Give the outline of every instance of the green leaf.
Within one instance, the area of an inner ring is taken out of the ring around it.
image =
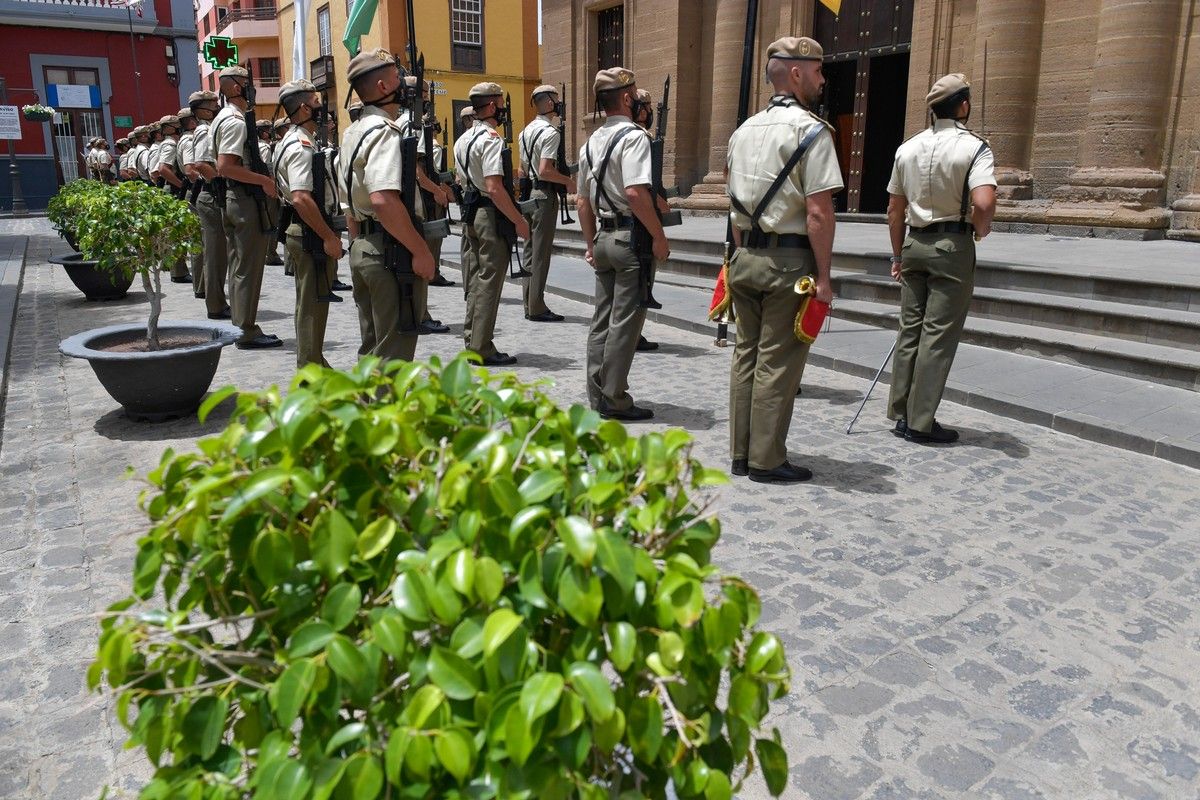
[[[336,578],[348,567],[351,556],[355,550],[357,539],[354,529],[344,515],[334,508],[323,513],[315,522],[311,540],[311,547],[313,559],[324,576],[330,580]]]
[[[625,716],[623,711],[617,707],[607,719],[601,722],[594,721],[592,728],[596,747],[608,754],[621,740],[625,731]]]
[[[573,558],[585,567],[590,567],[597,548],[597,539],[595,530],[587,520],[578,516],[569,516],[565,518],[558,518],[555,523],[557,531],[568,551]],[[632,571],[632,559],[630,559],[630,571]]]
[[[476,568],[474,555],[469,549],[463,548],[454,553],[448,560],[447,573],[451,586],[458,592],[466,597],[470,597],[474,586]]]
[[[503,570],[498,562],[490,557],[484,556],[476,559],[475,566],[475,578],[474,585],[477,596],[483,604],[491,604],[498,598],[503,590],[505,579]]]
[[[444,647],[434,646],[429,659],[428,670],[430,679],[445,692],[448,697],[457,700],[470,700],[478,693],[480,685],[480,677],[477,670],[465,659]]]
[[[334,635],[334,629],[324,622],[308,622],[296,629],[288,641],[288,653],[291,658],[297,658],[317,652],[325,648]]]
[[[461,729],[457,728],[450,728],[437,736],[434,741],[434,749],[440,763],[455,779],[458,784],[463,784],[471,769],[474,758],[474,742],[471,736]]]
[[[579,625],[590,626],[596,622],[603,604],[603,591],[599,578],[577,565],[573,565],[564,571],[559,581],[558,602]]]
[[[326,756],[332,755],[347,744],[363,737],[368,732],[368,728],[363,722],[353,722],[345,725],[336,731],[325,744],[324,751]]]
[[[243,482],[239,482],[237,490],[226,507],[222,517],[222,522],[228,522],[235,518],[242,510],[256,501],[279,488],[290,480],[290,473],[279,467],[269,467],[254,472]]]
[[[778,638],[771,634],[761,631],[755,634],[747,650],[745,662],[747,672],[753,675],[759,674],[778,657],[782,656],[782,648]]]
[[[520,700],[520,707],[526,720],[531,722],[547,714],[558,704],[563,692],[564,682],[562,676],[556,673],[539,672],[527,679],[521,691]]]
[[[424,591],[416,577],[416,573],[406,572],[397,576],[392,588],[392,601],[394,606],[406,617],[417,622],[429,622],[429,610]]]
[[[485,657],[490,658],[517,628],[523,623],[524,618],[507,608],[502,608],[490,613],[484,625],[483,640]]]
[[[426,684],[416,691],[404,709],[401,719],[414,729],[422,729],[430,718],[445,701],[446,695],[440,688],[431,684]]]
[[[731,681],[728,700],[728,708],[729,712],[743,721],[751,728],[757,727],[763,716],[764,712],[761,699],[762,693],[762,687],[753,679],[746,675],[738,675]]]
[[[201,697],[194,702],[184,717],[181,732],[185,738],[186,746],[205,760],[209,758],[215,753],[225,731],[226,718],[229,708],[228,699],[209,695]]]
[[[359,752],[347,759],[342,779],[339,783],[335,795],[340,800],[372,800],[380,794],[384,783],[384,774],[378,758],[366,752]]]
[[[271,687],[268,694],[271,706],[275,713],[275,717],[281,727],[288,728],[296,718],[302,708],[306,705],[315,682],[317,670],[315,664],[309,659],[302,659],[291,664]]]
[[[238,391],[236,387],[228,385],[208,394],[197,410],[198,421],[203,425],[206,421],[208,416],[214,409],[228,398],[237,394]]]
[[[637,644],[637,637],[636,630],[629,622],[617,621],[606,625],[605,630],[608,638],[609,646],[608,655],[614,666],[619,671],[625,671],[633,661]]]
[[[368,667],[365,657],[352,641],[345,636],[339,634],[334,636],[326,649],[328,663],[335,673],[351,687],[360,686],[366,679]]]
[[[359,535],[357,539],[357,550],[360,557],[364,560],[370,560],[384,551],[394,538],[397,528],[395,520],[389,517],[380,517],[371,522]]]
[[[662,662],[666,668],[673,671],[677,669],[683,659],[684,653],[684,644],[682,638],[677,634],[671,631],[667,631],[659,634],[658,649]]]
[[[596,665],[589,662],[578,661],[571,664],[565,672],[568,683],[580,696],[594,722],[606,722],[612,715],[615,708],[615,697],[611,687]]]
[[[339,583],[332,588],[326,597],[321,610],[321,616],[328,621],[335,631],[339,631],[346,627],[353,620],[361,605],[362,593],[358,585],[354,583]]]
[[[714,769],[710,771],[707,784],[704,790],[704,796],[705,800],[731,800],[732,796],[732,788],[729,777],[723,772]]]
[[[409,641],[407,629],[402,620],[394,611],[383,615],[372,626],[374,640],[385,653],[397,659],[403,659],[408,650]]]
[[[524,765],[533,751],[535,745],[540,737],[542,725],[541,719],[536,720],[531,723],[527,721],[522,710],[519,705],[513,704],[508,710],[505,718],[504,731],[504,746],[511,760],[519,766]]]
[[[291,572],[294,566],[294,558],[292,545],[287,535],[276,529],[263,530],[255,539],[251,551],[251,562],[258,577],[266,587],[271,588],[281,583]]]
[[[627,728],[630,746],[637,758],[646,763],[654,763],[663,741],[663,727],[664,721],[662,709],[657,698],[652,696],[634,698],[629,704],[627,718]]]
[[[522,598],[532,606],[542,609],[550,609],[550,602],[542,588],[541,575],[541,565],[539,554],[535,551],[529,551],[523,558],[520,566],[518,578],[518,589]]]
[[[783,748],[777,743],[770,739],[761,738],[756,740],[755,745],[756,754],[769,790],[773,796],[780,796],[787,787],[788,777],[787,757]]]
[[[509,528],[508,538],[510,543],[515,543],[520,534],[534,522],[550,515],[550,509],[543,505],[530,505],[517,512],[512,518]]]
[[[561,471],[546,469],[540,469],[530,474],[518,487],[518,491],[522,500],[529,505],[542,503],[566,486],[566,479]]]
[[[470,366],[464,358],[456,358],[443,369],[440,380],[442,391],[447,395],[454,398],[460,397],[470,388],[472,381]]]
[[[269,773],[268,780],[259,784],[255,797],[268,798],[302,798],[306,796],[312,787],[312,780],[307,769],[304,764],[288,757],[280,763],[278,767]]]
[[[606,573],[614,579],[623,592],[627,594],[631,592],[637,579],[633,549],[629,542],[623,537],[611,530],[605,530],[599,538],[597,545],[599,563]]]

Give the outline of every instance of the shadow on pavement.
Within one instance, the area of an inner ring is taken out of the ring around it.
[[[659,350],[639,354],[639,356],[647,356],[651,357],[655,356],[668,355],[684,358],[696,358],[710,354],[713,348],[708,348],[676,343],[661,342]]]
[[[686,430],[708,430],[713,428],[717,421],[713,409],[698,409],[666,403],[658,403],[646,402],[642,404],[654,412],[653,422],[680,427]]]
[[[195,415],[159,423],[136,422],[126,417],[122,409],[116,408],[97,419],[92,427],[96,433],[110,440],[129,441],[152,441],[189,438],[215,434],[226,426],[236,405],[236,397],[229,397],[211,411],[205,423],[201,424]]]
[[[887,478],[895,474],[895,469],[888,465],[865,461],[850,462],[819,455],[789,453],[788,460],[793,464],[811,469],[813,473],[811,485],[818,485],[845,492],[859,492],[873,494],[896,494],[896,484]]]
[[[833,405],[853,405],[862,401],[863,392],[858,390],[835,389],[818,385],[802,385],[802,393],[798,400],[824,400]]]
[[[572,369],[580,368],[576,359],[537,353],[518,352],[514,354],[518,360],[515,367],[531,367],[548,372],[554,372]]]
[[[959,426],[954,426],[960,435],[958,446],[977,447],[998,451],[1011,458],[1021,459],[1026,458],[1030,455],[1030,449],[1023,441],[1012,434],[1004,432],[978,430]]]

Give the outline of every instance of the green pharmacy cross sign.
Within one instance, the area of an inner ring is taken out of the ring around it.
[[[228,37],[211,36],[204,44],[203,55],[206,61],[215,69],[220,69],[238,64],[238,46]]]

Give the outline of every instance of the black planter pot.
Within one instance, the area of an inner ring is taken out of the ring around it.
[[[98,261],[85,259],[79,252],[67,255],[51,257],[49,261],[64,267],[70,279],[78,289],[84,293],[88,300],[111,300],[124,298],[133,282],[134,275],[122,276],[98,269]]]
[[[145,338],[144,324],[123,324],[85,331],[60,342],[60,352],[68,356],[88,360],[100,382],[112,397],[121,404],[127,416],[138,421],[162,421],[189,415],[195,411],[210,386],[218,365],[222,348],[234,342],[242,334],[238,329],[225,323],[204,321],[182,321],[159,324],[160,337],[175,335],[206,336],[204,343],[154,352],[112,352],[102,348]]]

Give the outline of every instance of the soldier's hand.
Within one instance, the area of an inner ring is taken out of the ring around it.
[[[815,288],[815,298],[818,300],[827,304],[832,303],[833,297],[833,293],[831,283],[828,279],[818,279]]]
[[[670,212],[670,207],[667,201],[661,196],[656,196],[656,204],[658,211],[662,214],[666,214]]]
[[[567,193],[570,194],[576,194],[578,193],[576,181],[568,178],[566,185]]]
[[[413,254],[413,270],[416,275],[425,280],[429,281],[433,279],[436,273],[436,267],[432,256],[428,249],[424,247],[424,252]]]
[[[262,185],[264,192],[268,197],[273,199],[277,198],[278,193],[274,181],[269,178],[264,178]]]
[[[453,200],[453,194],[451,190],[448,186],[443,185],[439,187],[441,191],[437,199],[439,203],[442,207],[448,207]]]
[[[524,240],[529,240],[531,235],[528,222],[525,217],[521,217],[519,222],[515,226],[518,237]]]
[[[594,252],[593,248],[590,243],[586,248],[585,257],[586,262],[594,268],[595,266]]]
[[[340,236],[335,235],[323,240],[323,249],[328,258],[339,260],[343,254],[343,246]]]
[[[669,258],[670,252],[669,244],[664,234],[653,238],[652,247],[652,252],[654,259],[660,262],[664,262]]]
[[[897,282],[901,282],[902,278],[902,261],[891,262],[891,275]]]

